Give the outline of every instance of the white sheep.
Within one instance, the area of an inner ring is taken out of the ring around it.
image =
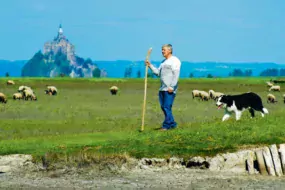
[[[109,89],[112,95],[116,95],[119,89],[117,86],[113,86]]]
[[[277,102],[276,97],[272,94],[268,94],[267,97],[267,103],[273,103]]]
[[[0,93],[0,101],[1,103],[5,103],[6,104],[7,103],[7,99],[5,95],[2,93]]]
[[[192,93],[193,100],[195,97],[200,97],[200,93],[199,95],[200,91],[198,90],[193,90]]]
[[[278,85],[270,87],[269,91],[279,91],[280,93],[280,87],[281,86]]]
[[[223,95],[225,94],[220,92],[216,92],[213,90],[209,90],[210,99],[211,98],[214,100],[218,100],[216,99]]]
[[[14,100],[18,99],[20,99],[18,100],[23,99],[23,94],[21,93],[15,93],[14,92],[13,97]]]
[[[34,93],[30,90],[29,89],[25,89],[23,92],[23,97],[24,95],[25,100],[29,100],[27,99],[30,98],[30,100],[37,100],[37,98]]]
[[[200,97],[202,101],[206,100],[207,102],[210,98],[210,97],[208,93],[209,92],[204,91],[200,91],[199,94]]]
[[[32,87],[25,86],[21,86],[18,88],[18,92],[22,92],[26,89],[27,89],[33,92],[34,91],[30,88]]]
[[[272,87],[274,84],[270,82],[265,82],[267,83],[267,87]]]
[[[8,80],[7,83],[7,85],[14,85],[16,83],[14,81],[10,80]]]
[[[56,87],[54,86],[48,86],[47,84],[47,88],[46,92],[45,90],[46,94],[51,94],[49,92],[53,93],[52,94],[52,95],[56,95],[58,91]]]

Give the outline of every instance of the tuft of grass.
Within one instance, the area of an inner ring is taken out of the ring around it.
[[[138,158],[147,157],[162,157],[167,158],[172,156],[189,157],[196,155],[214,155],[218,153],[237,150],[241,147],[254,146],[277,143],[283,143],[285,134],[283,127],[285,121],[284,114],[284,105],[282,101],[282,92],[273,92],[279,101],[277,104],[266,104],[267,89],[265,82],[271,80],[267,78],[225,78],[203,79],[180,79],[179,87],[172,111],[178,123],[178,129],[162,132],[155,129],[160,127],[164,118],[158,100],[159,79],[149,79],[148,89],[145,132],[138,132],[141,125],[141,115],[143,99],[144,85],[144,79],[97,79],[41,78],[13,78],[17,85],[7,86],[5,83],[8,78],[0,78],[0,91],[8,96],[8,103],[0,106],[0,155],[20,153],[25,154],[31,154],[36,157],[40,157],[48,153],[55,159],[62,159],[74,155],[81,155],[82,151],[89,157],[100,158],[117,155],[127,155]],[[263,119],[256,111],[256,118],[250,120],[249,113],[245,111],[240,121],[235,121],[234,116],[227,122],[220,122],[224,112],[216,109],[214,101],[202,102],[192,98],[191,91],[194,89],[207,90],[211,89],[229,94],[237,94],[250,91],[255,92],[261,96],[265,107],[270,111]],[[12,100],[12,95],[20,85],[27,85],[33,87],[39,101]],[[44,94],[45,84],[54,85],[60,90],[58,96],[48,96]],[[115,97],[110,94],[109,87],[115,85],[121,89],[121,93]]]

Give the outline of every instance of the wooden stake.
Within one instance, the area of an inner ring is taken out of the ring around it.
[[[275,171],[277,175],[277,176],[281,176],[283,175],[282,168],[278,152],[276,144],[274,144],[269,147],[271,152],[274,165]]]
[[[269,175],[274,176],[276,176],[274,167],[272,157],[270,151],[268,147],[265,147],[263,150],[263,154],[267,170],[269,174]]]
[[[281,144],[279,145],[280,147],[279,149],[281,160],[282,165],[281,163],[283,171],[284,175],[285,173],[285,144]]]
[[[146,108],[146,104],[147,88],[147,77],[148,71],[148,67],[146,64],[145,71],[145,76],[144,91],[144,98],[143,103],[142,116],[142,120],[141,131],[145,130],[144,129],[145,114]],[[147,53],[146,60],[149,60],[150,55],[152,51],[152,47],[151,49],[150,47]]]
[[[261,175],[266,175],[268,174],[266,170],[265,163],[262,152],[262,149],[258,149],[260,150],[256,150],[256,156],[258,164],[258,165]]]
[[[250,175],[255,174],[254,163],[254,152],[248,152],[247,159],[246,160],[248,168],[248,172]]]

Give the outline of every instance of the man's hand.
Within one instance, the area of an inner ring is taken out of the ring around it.
[[[169,87],[168,90],[169,93],[173,93],[174,89],[173,91],[173,88]]]
[[[149,61],[150,60],[145,60],[145,65],[149,67],[151,64]]]

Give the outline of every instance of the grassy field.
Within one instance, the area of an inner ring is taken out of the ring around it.
[[[38,156],[51,152],[60,155],[70,155],[84,151],[96,155],[121,155],[125,154],[135,157],[167,157],[174,156],[189,157],[195,155],[213,155],[219,152],[232,151],[244,147],[275,143],[283,143],[285,139],[284,122],[285,106],[282,99],[282,92],[273,92],[279,101],[276,105],[266,103],[267,88],[265,82],[269,80],[265,78],[238,78],[216,79],[186,79],[180,80],[179,90],[174,105],[173,112],[178,124],[178,129],[163,132],[155,130],[160,127],[163,117],[158,101],[159,80],[155,79],[149,80],[145,131],[140,134],[142,104],[144,83],[142,79],[73,79],[15,78],[16,85],[8,87],[5,83],[8,78],[0,78],[0,91],[8,96],[8,103],[0,106],[0,155],[18,153],[31,154]],[[248,111],[244,112],[240,121],[235,121],[234,116],[227,122],[220,122],[225,111],[216,109],[214,101],[202,102],[192,99],[191,93],[193,89],[207,90],[212,89],[229,94],[236,94],[251,91],[258,93],[262,97],[264,105],[270,112],[265,118],[261,118],[260,114],[256,112],[256,118],[251,119]],[[38,101],[13,100],[12,95],[20,85],[27,85],[32,87],[36,93]],[[60,90],[57,96],[48,96],[44,94],[45,84],[54,85]],[[111,96],[109,90],[112,85],[116,85],[122,90],[118,96]]]

